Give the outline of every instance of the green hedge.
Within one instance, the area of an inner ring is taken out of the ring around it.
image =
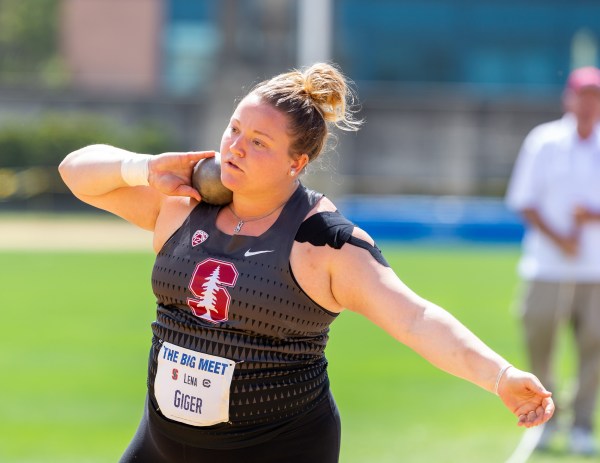
[[[146,123],[135,126],[120,126],[108,118],[88,115],[72,115],[68,116],[55,114],[46,116],[38,120],[4,122],[0,127],[0,167],[57,166],[68,153],[87,145],[99,143],[109,144],[137,152],[154,154],[174,150],[175,138],[164,128],[152,123]]]

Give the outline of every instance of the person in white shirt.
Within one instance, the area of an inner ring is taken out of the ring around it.
[[[585,67],[574,70],[569,76],[564,94],[565,115],[559,120],[546,123],[534,128],[525,139],[511,177],[506,197],[507,205],[523,216],[527,226],[523,242],[523,250],[519,265],[519,274],[526,284],[521,303],[521,314],[532,372],[544,383],[554,389],[553,356],[560,327],[566,322],[574,329],[578,358],[578,381],[573,403],[573,421],[570,434],[570,450],[574,453],[591,455],[598,452],[594,437],[594,415],[600,375],[600,126],[600,68]],[[537,449],[548,448],[558,427],[556,418],[546,426]]]

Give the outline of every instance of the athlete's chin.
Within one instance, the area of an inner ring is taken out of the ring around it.
[[[241,183],[240,178],[239,178],[241,171],[238,171],[238,175],[232,175],[227,172],[222,171],[221,176],[221,181],[223,185],[231,191],[235,192],[240,189]]]

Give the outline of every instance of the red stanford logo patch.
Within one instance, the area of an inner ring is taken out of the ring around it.
[[[191,243],[193,247],[194,247],[204,242],[208,237],[209,236],[205,231],[201,230],[197,230],[194,234],[192,238],[192,242]]]
[[[205,260],[197,265],[195,269],[189,284],[189,288],[195,298],[187,298],[187,304],[196,316],[212,323],[218,323],[228,320],[228,314],[231,298],[229,292],[225,287],[234,287],[239,274],[234,264],[210,258]]]

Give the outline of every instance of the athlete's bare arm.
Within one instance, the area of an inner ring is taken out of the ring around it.
[[[417,295],[400,280],[393,270],[377,261],[367,250],[347,244],[338,249],[295,242],[291,257],[292,270],[298,282],[311,298],[327,309],[336,312],[348,309],[363,315],[442,370],[467,380],[489,391],[496,389],[499,372],[503,372],[498,393],[505,404],[519,419],[519,425],[530,427],[546,421],[553,415],[554,406],[549,393],[534,376],[514,368],[502,371],[509,363],[486,345],[447,311]],[[355,228],[353,235],[373,243],[372,239],[362,230]]]
[[[148,180],[151,186],[130,186],[121,177],[121,166],[124,159],[147,156],[106,145],[90,145],[68,155],[59,166],[59,171],[65,183],[78,198],[91,205],[113,213],[142,228],[154,231],[156,222],[166,197],[173,196],[183,196],[200,200],[199,193],[191,187],[191,173],[198,160],[215,155],[214,152],[168,153],[149,157],[149,173]]]

